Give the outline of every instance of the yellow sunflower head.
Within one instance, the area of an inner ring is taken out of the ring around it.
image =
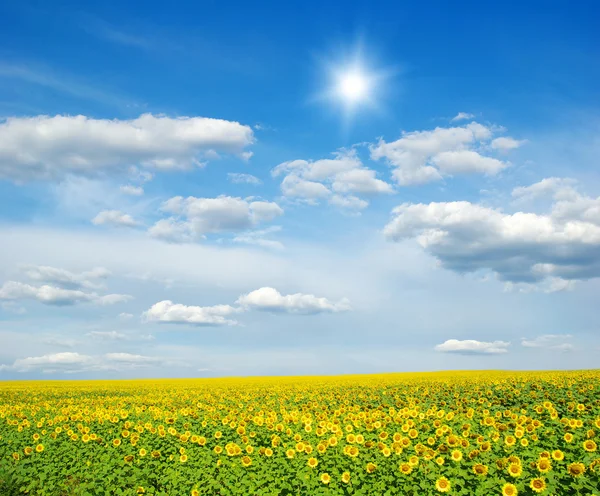
[[[530,481],[530,486],[533,491],[537,493],[539,493],[543,492],[546,488],[546,483],[544,479],[542,478],[535,478]]]
[[[573,463],[569,464],[567,468],[570,475],[574,477],[578,477],[582,475],[585,471],[585,465],[582,463],[576,462],[578,463]]]
[[[451,484],[449,480],[445,477],[441,477],[436,481],[435,485],[435,489],[439,492],[444,493],[450,491],[451,487]]]

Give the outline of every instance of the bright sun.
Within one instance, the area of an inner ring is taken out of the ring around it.
[[[341,76],[339,82],[338,90],[341,96],[346,100],[351,103],[357,102],[363,100],[368,94],[368,82],[366,77],[362,74],[358,72],[349,72]]]

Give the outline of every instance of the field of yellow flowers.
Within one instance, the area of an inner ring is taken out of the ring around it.
[[[466,372],[356,376],[181,380],[0,382],[0,494],[81,495],[305,495],[466,495],[600,495],[600,371],[519,373],[497,372]]]

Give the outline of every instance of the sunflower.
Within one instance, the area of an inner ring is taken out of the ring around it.
[[[576,462],[578,463],[573,463],[569,464],[567,468],[570,475],[574,477],[578,477],[582,475],[585,471],[585,465],[582,463]]]
[[[125,458],[124,459],[125,463],[130,463],[132,462],[134,458],[133,455],[127,455],[123,457]]]
[[[286,454],[287,458],[291,459],[295,457],[296,451],[293,449],[288,449],[286,452]]]
[[[195,489],[191,491],[191,496],[200,496],[200,494],[198,490]]]
[[[350,482],[350,479],[351,477],[349,472],[344,472],[342,475],[342,479],[341,477],[342,482],[346,484]]]
[[[42,444],[38,444],[35,449],[36,451],[36,452],[40,453],[44,451],[44,445]]]
[[[376,471],[377,467],[374,463],[369,462],[368,464],[367,462],[366,469],[367,473],[371,474],[372,473]]]
[[[508,472],[510,476],[515,477],[519,477],[522,473],[522,468],[520,464],[512,463],[511,463],[508,468]]]
[[[443,493],[450,491],[451,487],[451,483],[446,477],[442,477],[436,480],[435,486],[436,490]]]
[[[567,433],[564,435],[564,439],[567,443],[571,443],[572,442],[574,438],[573,434],[569,433]]]
[[[147,451],[143,448],[142,447],[139,451],[139,455],[142,457],[144,457],[147,453]]]
[[[411,465],[408,463],[401,463],[399,467],[400,472],[404,474],[405,475],[407,475],[411,473],[413,469]]]
[[[504,443],[508,446],[512,446],[516,443],[516,439],[514,436],[508,435],[510,436],[505,437]]]
[[[316,458],[312,457],[307,461],[307,465],[312,468],[314,468],[318,465],[318,461]]]
[[[33,450],[33,448],[29,447],[25,447],[24,450],[25,455],[29,455],[32,454]]]
[[[488,467],[485,465],[478,463],[473,466],[473,471],[476,475],[480,476],[484,476],[487,475],[488,471]]]
[[[563,460],[565,455],[564,454],[561,450],[557,449],[552,451],[552,458],[557,461],[561,461]]]
[[[187,462],[188,458],[189,457],[185,454],[181,454],[179,459],[181,463],[183,463]]]
[[[329,484],[331,480],[331,478],[329,474],[327,473],[323,473],[322,475],[321,473],[320,479],[323,484]]]
[[[243,458],[242,456],[241,462],[244,467],[247,467],[251,465],[252,463],[252,459],[248,456],[244,456]]]
[[[535,478],[530,481],[530,486],[533,491],[537,493],[539,493],[543,492],[546,488],[546,483],[544,479],[542,478]]]
[[[536,464],[539,471],[543,473],[549,472],[552,468],[552,465],[549,459],[545,458],[541,458]]]
[[[516,496],[518,495],[518,491],[516,486],[515,485],[510,483],[506,483],[502,488],[502,496]]]
[[[121,439],[117,438],[113,440],[112,443],[114,447],[119,447],[117,446],[121,445]]]
[[[584,450],[588,452],[595,452],[597,449],[597,445],[593,440],[589,439],[585,441],[584,440],[583,446]]]

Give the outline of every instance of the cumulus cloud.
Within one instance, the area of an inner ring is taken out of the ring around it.
[[[228,173],[228,178],[232,183],[237,184],[244,184],[259,185],[263,182],[258,178],[250,174],[242,173]]]
[[[452,122],[456,122],[457,121],[473,119],[475,117],[474,114],[463,112],[459,112],[456,116],[451,119]]]
[[[92,220],[93,225],[110,225],[118,227],[136,227],[138,224],[131,215],[122,212],[117,210],[107,210],[99,212]]]
[[[509,151],[517,148],[528,142],[525,140],[517,140],[513,138],[509,137],[498,137],[491,141],[490,147],[497,150],[505,151]]]
[[[149,234],[154,237],[175,242],[191,241],[202,238],[206,234],[210,233],[242,231],[273,220],[284,213],[282,208],[276,203],[264,201],[248,201],[240,198],[225,196],[220,196],[216,198],[175,197],[166,201],[161,208],[164,212],[175,214],[176,217],[160,220],[149,230]]]
[[[573,335],[567,334],[547,334],[538,336],[532,339],[523,338],[521,342],[522,346],[530,348],[540,348],[564,352],[574,351],[574,346],[570,341]]]
[[[482,174],[495,175],[510,164],[482,154],[483,150],[493,135],[494,130],[474,121],[462,127],[441,128],[425,131],[403,132],[400,139],[388,143],[382,139],[375,145],[371,146],[371,159],[376,160],[386,160],[394,169],[392,175],[396,182],[401,185],[421,184],[439,180],[448,175],[477,173]]]
[[[109,305],[129,301],[133,296],[118,294],[99,295],[95,293],[89,293],[79,290],[64,289],[56,286],[44,285],[38,287],[19,282],[11,281],[6,281],[0,288],[0,300],[34,300],[44,304],[58,306],[66,306],[84,302],[91,302],[100,305]]]
[[[125,194],[127,195],[136,196],[141,196],[145,193],[143,187],[139,186],[129,185],[123,185],[121,186],[120,187],[120,191]]]
[[[443,343],[436,345],[434,349],[439,352],[462,354],[500,354],[507,353],[507,349],[510,344],[511,343],[502,341],[485,342],[474,340],[463,340],[449,339]]]
[[[369,205],[368,201],[362,199],[358,197],[352,195],[346,196],[338,195],[334,195],[329,198],[329,203],[336,206],[340,208],[352,210],[356,211],[365,209]]]
[[[148,234],[154,238],[173,243],[185,243],[192,242],[198,239],[202,239],[205,236],[199,235],[197,236],[193,231],[191,223],[173,218],[166,219],[161,219],[148,229]]]
[[[57,372],[59,371],[66,372],[77,371],[88,368],[93,361],[92,356],[84,355],[74,352],[61,352],[59,353],[51,354],[35,357],[30,357],[18,359],[11,365],[0,365],[0,370],[13,370],[18,372],[41,371],[47,373]]]
[[[174,323],[181,324],[190,324],[198,326],[211,326],[236,325],[238,324],[235,320],[227,319],[228,316],[241,311],[229,305],[219,305],[206,307],[194,306],[188,306],[181,304],[175,304],[171,301],[165,300],[155,304],[148,310],[143,313],[142,317],[145,322]]]
[[[355,150],[343,150],[334,154],[334,159],[323,159],[314,161],[296,160],[281,163],[272,170],[272,177],[284,176],[281,185],[281,191],[285,197],[302,200],[310,204],[318,204],[320,200],[330,198],[334,194],[339,199],[329,202],[330,204],[346,208],[357,206],[357,202],[352,200],[343,201],[344,195],[349,195],[356,199],[357,194],[368,195],[389,194],[394,192],[392,186],[377,177],[375,171],[365,167],[357,154]],[[364,208],[363,203],[359,203],[360,208]]]
[[[245,308],[276,312],[309,314],[342,312],[351,310],[350,301],[346,298],[334,303],[323,297],[317,297],[313,295],[299,293],[288,295],[282,295],[276,289],[268,287],[263,287],[242,296],[235,302]]]
[[[144,114],[133,120],[106,119],[96,119],[83,116],[62,116],[9,117],[0,123],[0,178],[16,181],[45,180],[59,180],[69,174],[92,175],[110,171],[125,171],[132,163],[144,168],[164,170],[185,169],[201,165],[204,156],[222,152],[248,157],[245,148],[255,142],[251,127],[235,122],[201,117],[186,117],[172,118],[161,115]]]
[[[48,266],[34,265],[29,264],[20,266],[21,271],[31,280],[52,284],[68,289],[79,289],[83,288],[92,289],[99,289],[104,287],[104,284],[98,282],[99,279],[104,280],[110,276],[111,272],[102,267],[96,267],[91,270],[78,273],[71,272],[65,269]]]
[[[570,201],[577,200],[580,196],[575,188],[577,183],[574,179],[566,178],[550,177],[528,186],[524,186],[517,187],[512,190],[512,197],[518,200],[529,201],[547,197],[559,201],[565,200]]]
[[[167,363],[164,359],[157,357],[150,357],[141,355],[119,352],[93,356],[74,352],[61,352],[41,356],[16,359],[12,365],[0,365],[0,371],[32,372],[53,373],[77,373],[95,371],[119,371],[130,370],[148,366],[154,366]]]
[[[567,200],[556,201],[547,215],[521,212],[509,213],[465,201],[422,204],[402,204],[392,211],[393,218],[385,227],[383,232],[388,239],[396,241],[414,237],[424,249],[438,259],[441,266],[462,273],[490,270],[496,273],[500,280],[515,284],[545,284],[544,291],[551,292],[572,289],[574,281],[600,277],[600,199],[578,195]]]

